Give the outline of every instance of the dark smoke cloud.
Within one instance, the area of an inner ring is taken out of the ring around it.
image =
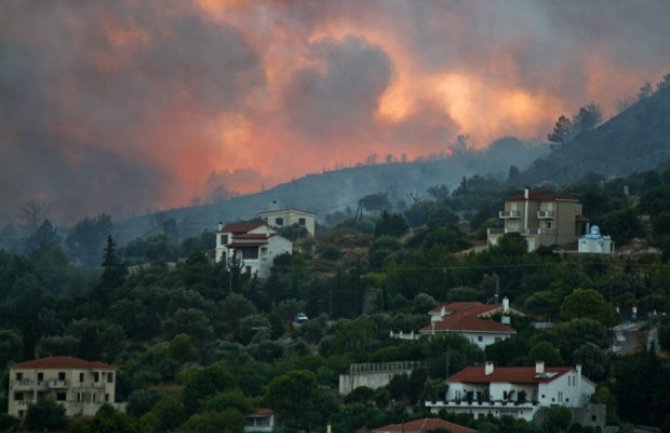
[[[49,204],[53,218],[68,223],[103,210],[116,216],[189,203],[194,196],[205,196],[218,187],[237,192],[248,192],[341,163],[353,164],[372,154],[416,157],[447,152],[460,134],[469,134],[478,148],[501,136],[514,135],[527,139],[542,138],[559,114],[569,114],[593,99],[610,109],[626,94],[635,93],[644,80],[656,80],[669,69],[670,9],[666,0],[635,2],[619,0],[561,1],[510,0],[498,2],[386,0],[227,1],[223,0],[112,0],[93,2],[56,0],[36,2],[4,0],[0,8],[0,224],[14,219],[21,204],[33,199]]]
[[[380,98],[389,84],[392,72],[391,61],[383,50],[361,38],[348,37],[340,42],[330,39],[320,40],[309,46],[309,58],[316,64],[296,71],[284,94],[284,109],[288,116],[288,121],[294,130],[312,140],[321,139],[327,140],[345,135],[369,130],[374,121],[373,117]]]

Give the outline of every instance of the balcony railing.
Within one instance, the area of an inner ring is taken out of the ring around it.
[[[56,389],[63,388],[68,388],[69,384],[70,383],[66,380],[51,380],[47,381],[49,389],[50,388]]]
[[[537,217],[539,219],[551,219],[555,218],[555,212],[550,210],[540,210],[539,212],[538,210]]]
[[[537,233],[537,234],[541,235],[545,234],[552,235],[556,233],[555,229],[547,228],[538,228]]]
[[[428,408],[500,408],[504,407],[527,408],[531,408],[538,405],[539,401],[532,401],[528,400],[524,401],[508,400],[482,400],[474,399],[472,400],[463,399],[459,400],[439,401],[426,401],[425,405]]]
[[[504,211],[499,211],[499,218],[502,219],[513,219],[520,218],[521,216],[521,212],[517,210],[512,210],[506,211],[508,210],[502,210]]]

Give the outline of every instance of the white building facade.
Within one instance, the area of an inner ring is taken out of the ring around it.
[[[578,246],[578,253],[604,254],[612,254],[614,251],[614,243],[610,236],[601,235],[599,226],[593,225],[590,229],[589,234],[583,236],[579,239]]]
[[[419,330],[419,336],[435,335],[450,332],[458,333],[483,350],[488,346],[511,337],[517,332],[509,326],[510,320],[509,316],[510,312],[509,302],[506,297],[501,304],[483,304],[479,302],[458,302],[443,305],[430,311],[431,324]],[[502,323],[491,319],[494,314],[501,314]]]
[[[571,367],[545,367],[543,362],[537,362],[535,367],[496,367],[488,361],[484,366],[467,367],[446,380],[448,387],[443,401],[430,401],[425,404],[432,412],[436,413],[443,409],[452,413],[466,413],[478,417],[490,415],[498,417],[506,415],[530,421],[542,407],[562,406],[570,408],[580,408],[588,405],[590,397],[595,391],[595,384],[581,374],[581,366]]]
[[[292,254],[292,242],[278,234],[276,230],[262,223],[237,223],[224,226],[220,223],[216,235],[215,262],[224,262],[230,265],[236,261],[241,267],[242,271],[263,279],[269,276],[275,258],[280,255],[286,253]]]
[[[8,414],[21,418],[25,416],[28,406],[44,398],[51,398],[64,407],[67,416],[83,415],[88,416],[94,415],[103,404],[107,403],[118,409],[124,409],[115,400],[116,374],[117,370],[114,366],[99,362],[93,362],[71,357],[58,356],[33,360],[10,366],[10,371],[8,403]]]
[[[310,236],[314,236],[316,228],[316,219],[317,215],[314,213],[298,209],[288,208],[289,209],[276,210],[272,210],[258,213],[258,217],[268,225],[275,228],[283,228],[295,225],[306,229]]]

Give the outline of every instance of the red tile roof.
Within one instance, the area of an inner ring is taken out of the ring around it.
[[[555,193],[551,194],[540,193],[531,191],[529,194],[529,201],[545,201],[568,200],[578,202],[577,198],[571,195]],[[519,193],[505,198],[505,201],[524,201],[524,193]]]
[[[535,384],[539,383],[550,382],[570,371],[572,367],[545,367],[544,372],[550,374],[536,375],[535,371],[535,367],[495,367],[492,373],[488,375],[485,374],[485,368],[482,364],[481,366],[475,366],[467,367],[455,374],[447,378],[446,382],[481,383],[487,383],[496,382],[522,384]]]
[[[270,408],[261,407],[256,409],[253,414],[249,415],[252,416],[269,416],[274,414],[273,410]]]
[[[379,433],[394,433],[398,432],[413,433],[420,433],[441,428],[448,430],[453,433],[475,433],[475,430],[469,428],[464,426],[447,421],[435,418],[424,418],[407,422],[401,424],[392,424],[376,428],[372,432]]]
[[[455,303],[443,304],[429,311],[429,314],[434,315],[440,314],[443,306],[447,313],[466,313],[473,316],[476,316],[487,313],[493,313],[498,310],[502,310],[502,304],[484,304],[480,302],[453,302]]]
[[[267,245],[268,241],[259,241],[255,242],[234,242],[228,245],[229,248],[236,249],[253,248],[257,248],[260,246]]]
[[[102,362],[88,361],[74,357],[62,356],[53,356],[55,357],[50,357],[32,360],[12,365],[11,368],[16,369],[103,369],[116,370],[116,367]]]
[[[265,239],[267,238],[275,235],[274,233],[270,234],[259,234],[246,233],[242,234],[234,235],[234,240],[241,239]]]
[[[265,223],[258,222],[256,223],[235,223],[227,224],[220,232],[227,233],[245,233],[261,226]]]
[[[432,333],[433,329],[437,332],[441,331],[484,332],[488,332],[512,334],[517,333],[514,329],[510,327],[493,320],[481,319],[465,314],[458,314],[450,315],[435,323],[422,328],[418,331],[421,333]]]

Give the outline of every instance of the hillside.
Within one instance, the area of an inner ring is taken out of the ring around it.
[[[427,188],[446,184],[452,191],[464,176],[495,174],[506,175],[511,164],[523,169],[545,152],[545,148],[529,146],[514,138],[505,138],[494,142],[485,152],[457,151],[452,156],[405,163],[390,163],[355,167],[308,175],[299,179],[282,184],[263,192],[241,196],[211,204],[177,209],[164,212],[159,215],[146,215],[118,223],[114,226],[123,241],[160,230],[160,219],[175,218],[179,226],[180,236],[192,235],[215,226],[217,221],[230,221],[253,218],[257,212],[269,209],[274,200],[279,207],[292,207],[317,212],[321,219],[327,214],[348,208],[355,211],[359,199],[368,194],[386,193],[389,201],[395,205],[400,201],[408,202],[410,193],[425,197]]]
[[[640,101],[595,129],[580,135],[559,147],[543,158],[536,161],[523,177],[529,184],[549,180],[562,184],[573,181],[590,172],[594,172],[610,176],[624,176],[632,173],[656,168],[661,162],[670,158],[670,88],[667,87]]]

